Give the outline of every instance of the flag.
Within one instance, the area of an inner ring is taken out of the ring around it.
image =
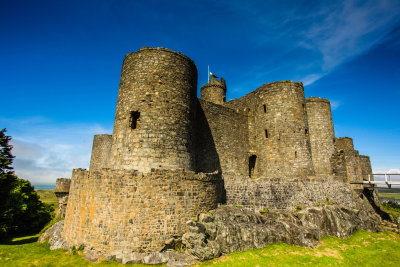
[[[217,78],[219,77],[214,74],[210,72],[210,74],[209,72],[210,78]]]

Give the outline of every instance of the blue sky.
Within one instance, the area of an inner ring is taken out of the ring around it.
[[[400,171],[400,125],[399,121],[400,77],[400,4],[399,0],[339,1],[282,0],[278,1],[104,1],[36,1],[0,0],[0,89],[1,97],[0,128],[6,128],[13,139],[16,174],[37,184],[54,182],[57,177],[70,177],[72,167],[88,167],[93,135],[112,132],[121,66],[124,56],[144,46],[166,47],[184,53],[195,61],[199,72],[198,88],[207,81],[207,64],[212,72],[226,79],[228,88],[227,99],[240,97],[266,83],[281,80],[303,81],[306,96],[318,96],[331,99],[336,137],[350,136],[354,139],[355,146],[362,154],[371,155],[373,169]]]

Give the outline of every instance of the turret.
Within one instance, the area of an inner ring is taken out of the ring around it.
[[[194,159],[192,152],[193,123],[197,86],[197,69],[193,61],[183,54],[164,48],[143,47],[137,52],[128,54],[123,61],[114,126],[111,154],[111,167],[115,169],[128,169],[149,172],[153,169],[177,169],[194,170]]]
[[[57,178],[55,187],[54,192],[58,200],[58,210],[56,214],[56,217],[65,217],[66,210],[71,181],[71,179],[67,178]]]
[[[214,78],[210,78],[210,80],[208,83],[201,87],[200,91],[201,93],[201,99],[217,104],[221,105],[225,103],[226,101],[226,85],[225,81],[222,77],[220,82],[218,80]]]
[[[331,164],[331,158],[335,151],[335,136],[330,104],[329,100],[316,97],[311,97],[306,100],[306,107],[309,130],[309,135],[311,146],[313,163],[316,175],[319,176],[330,176],[334,173]]]

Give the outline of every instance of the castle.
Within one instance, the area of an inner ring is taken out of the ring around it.
[[[139,252],[158,251],[163,249],[167,240],[180,236],[186,229],[186,221],[221,204],[239,205],[255,211],[264,209],[293,210],[298,206],[306,207],[328,200],[343,206],[355,207],[364,189],[362,182],[372,173],[369,157],[361,155],[354,149],[352,139],[335,137],[329,100],[313,97],[305,99],[302,82],[283,81],[268,83],[240,98],[226,101],[226,85],[224,80],[212,79],[201,88],[201,99],[197,98],[197,70],[193,61],[183,54],[164,48],[143,47],[137,52],[128,54],[124,60],[121,73],[113,135],[95,135],[89,170],[73,169],[65,215],[63,236],[69,244],[78,246],[82,244],[102,252],[114,250],[131,250]],[[60,194],[68,190],[62,187]]]

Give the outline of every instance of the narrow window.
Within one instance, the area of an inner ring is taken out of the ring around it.
[[[264,113],[266,113],[267,109],[266,108],[266,104],[263,105]]]
[[[266,128],[265,131],[265,137],[268,138],[269,137],[268,133],[268,130]]]
[[[295,158],[297,158],[297,151],[295,151]]]
[[[254,174],[256,163],[257,156],[255,155],[251,155],[249,158],[249,177],[253,177],[254,175]]]
[[[131,129],[135,129],[137,128],[140,121],[140,112],[138,111],[131,111],[130,125]]]

